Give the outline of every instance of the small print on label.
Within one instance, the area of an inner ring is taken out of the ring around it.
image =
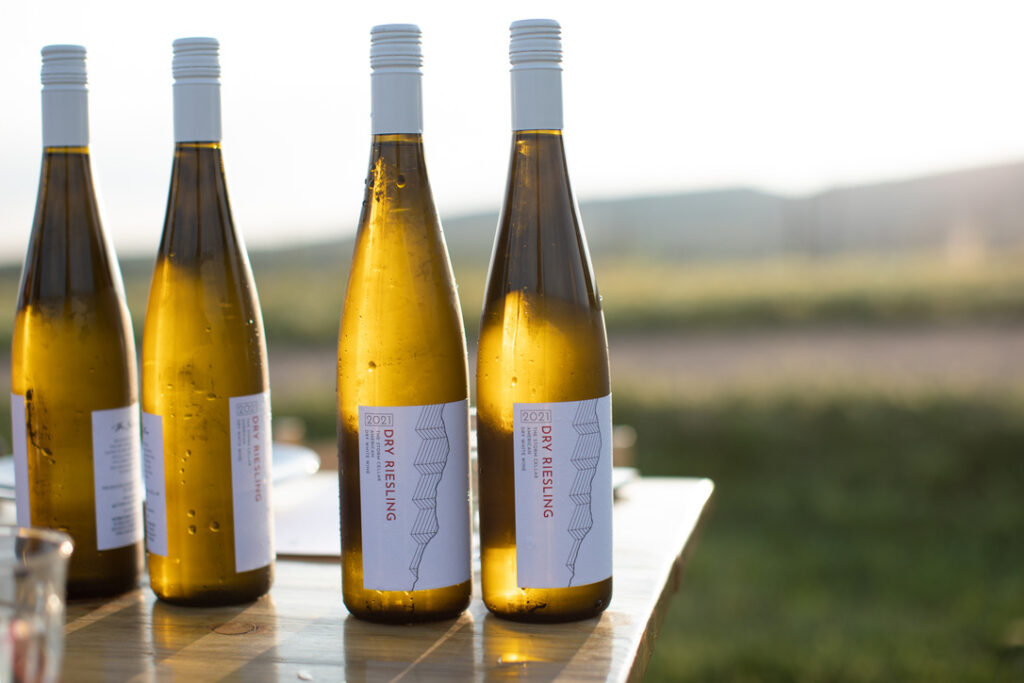
[[[143,535],[141,512],[141,484],[138,466],[141,448],[139,433],[139,408],[137,403],[121,408],[92,411],[92,431],[96,526],[98,551],[130,545],[141,540]]]
[[[142,439],[143,469],[146,493],[145,502],[145,534],[147,551],[153,554],[168,557],[166,493],[166,485],[164,464],[163,421],[160,415],[142,412]]]
[[[31,526],[31,518],[29,486],[28,455],[26,413],[25,396],[11,393],[12,445],[14,465],[16,508],[16,521],[19,526]]]
[[[612,492],[611,481],[611,395],[583,401],[514,404],[513,430],[516,530],[517,581],[521,588],[561,588],[585,585],[611,577]]]
[[[245,572],[269,565],[274,556],[271,514],[271,420],[269,391],[256,394],[230,398],[231,455],[236,572]]]

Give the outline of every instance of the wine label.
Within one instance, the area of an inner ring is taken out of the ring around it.
[[[229,398],[230,419],[235,555],[236,572],[243,572],[267,566],[272,560],[274,554],[272,533],[271,502],[271,423],[269,392]]]
[[[19,526],[31,526],[31,516],[29,492],[29,481],[27,443],[26,409],[24,396],[11,393],[12,445],[15,475],[16,517],[16,521]]]
[[[140,472],[139,407],[136,403],[129,406],[106,410],[92,411],[92,440],[97,547],[101,551],[133,544],[141,540],[143,533],[140,515],[141,491]]]
[[[163,420],[159,415],[142,412],[142,440],[143,468],[146,495],[145,502],[145,534],[147,551],[153,554],[168,557],[166,487],[164,463]]]
[[[581,401],[538,403],[515,403],[513,420],[517,577],[518,587],[548,589],[580,586],[610,578],[612,571],[612,441],[611,400],[609,396]]]
[[[470,544],[468,456],[468,400],[441,404],[394,407],[359,406],[359,463],[363,576],[364,589],[406,591],[435,589],[459,584],[470,579]]]

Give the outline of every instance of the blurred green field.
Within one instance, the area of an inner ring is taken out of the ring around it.
[[[709,476],[717,483],[714,504],[657,643],[646,681],[1024,681],[1024,525],[1020,502],[1024,484],[1024,401],[1020,395],[924,395],[914,398],[841,392],[829,395],[790,394],[765,397],[724,396],[698,403],[654,404],[619,394],[615,402],[616,420],[633,424],[639,432],[638,453],[644,474]]]
[[[1004,251],[966,262],[947,259],[943,253],[774,258],[720,262],[639,261],[606,256],[594,260],[609,330],[647,330],[749,328],[826,324],[941,324],[1024,319],[1024,252]],[[316,246],[251,254],[270,344],[332,346],[336,340],[351,251],[350,242],[335,242]],[[486,275],[486,261],[454,261],[468,337],[475,338]],[[152,267],[152,259],[126,259],[122,265],[127,296],[137,335],[141,333]],[[11,302],[0,311],[0,342],[8,345],[21,266],[0,266],[0,300]]]
[[[594,261],[609,330],[709,329],[842,323],[869,324],[918,324],[1024,319],[1024,253],[1010,252],[967,263],[950,262],[941,254],[903,254],[891,256],[843,256],[817,259],[796,257],[724,262],[657,262],[626,260],[608,257]],[[335,260],[328,263],[329,249],[314,262],[298,259],[290,263],[256,253],[253,260],[269,336],[273,341],[309,344],[334,343],[347,276],[348,255],[338,248]],[[454,261],[468,337],[475,338],[486,276],[486,263],[465,264]]]

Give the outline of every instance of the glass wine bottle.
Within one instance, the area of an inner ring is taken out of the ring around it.
[[[245,248],[232,220],[222,163],[218,44],[213,38],[187,38],[174,41],[174,126],[176,143],[166,218],[150,290],[142,345],[143,449],[146,490],[146,530],[150,583],[158,598],[174,603],[204,605],[250,602],[269,590],[273,573],[270,406],[266,348],[258,297]]]
[[[588,618],[607,608],[611,595],[611,406],[607,344],[603,315],[581,224],[568,177],[562,135],[561,60],[560,27],[556,21],[537,19],[512,23],[510,44],[513,139],[507,189],[492,255],[483,307],[477,362],[478,450],[483,600],[490,611],[499,616],[520,621],[553,622]]]
[[[85,48],[73,45],[50,45],[42,49],[42,84],[43,158],[36,212],[21,280],[12,343],[12,437],[15,466],[17,519],[19,524],[52,527],[69,533],[76,543],[68,575],[68,595],[73,598],[116,594],[136,587],[141,568],[142,532],[138,391],[134,340],[116,257],[102,230],[90,169]]]
[[[468,376],[464,331],[453,274],[423,160],[420,31],[415,25],[382,25],[371,30],[372,138],[368,177],[341,320],[338,351],[339,471],[341,496],[343,601],[357,617],[384,622],[412,622],[454,617],[467,607],[471,594],[468,453]]]

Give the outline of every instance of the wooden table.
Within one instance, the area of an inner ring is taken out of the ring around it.
[[[614,594],[609,608],[597,619],[558,625],[523,625],[492,617],[481,602],[477,576],[471,608],[456,620],[418,626],[382,626],[351,618],[342,604],[338,561],[278,559],[275,585],[269,595],[252,604],[222,608],[181,608],[158,602],[147,586],[112,600],[80,601],[67,606],[64,681],[232,680],[247,681],[478,680],[498,678],[634,681],[642,676],[672,595],[678,588],[683,565],[714,486],[708,479],[639,478],[620,488],[614,508]]]

